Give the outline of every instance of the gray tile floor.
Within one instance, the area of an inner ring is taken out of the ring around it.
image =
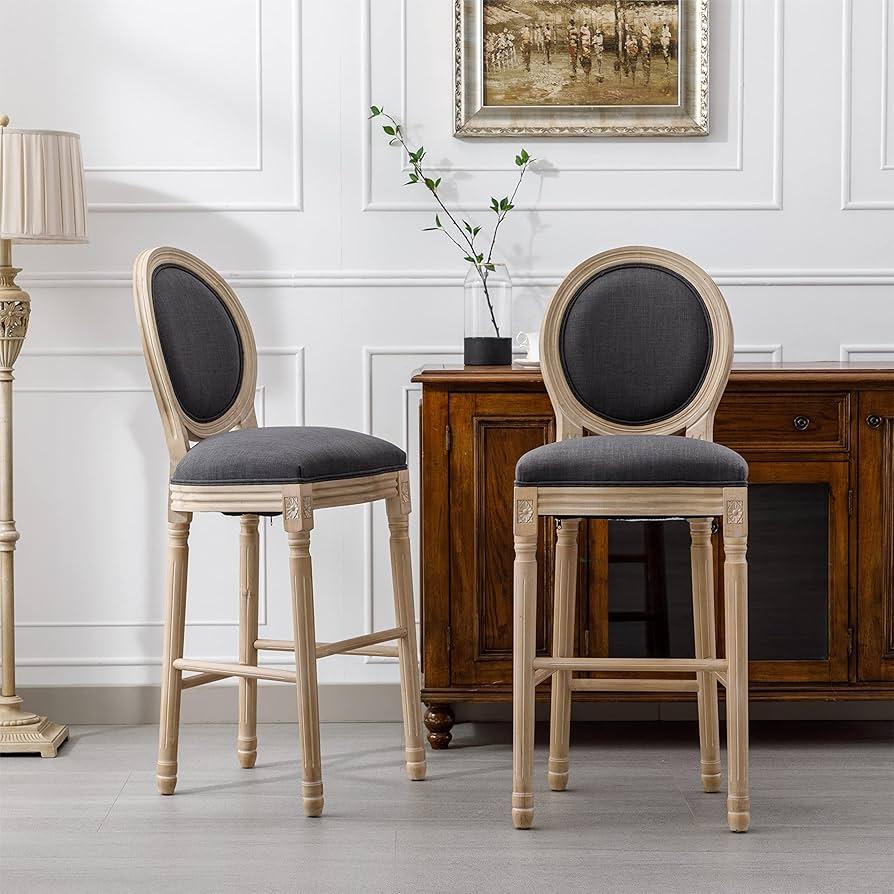
[[[772,724],[752,726],[752,832],[738,836],[725,831],[724,797],[699,792],[696,732],[691,724],[581,724],[573,730],[571,787],[564,793],[550,793],[545,784],[545,729],[538,729],[536,829],[526,833],[512,830],[508,811],[511,776],[510,728],[505,724],[459,725],[450,751],[429,754],[429,781],[410,784],[401,768],[401,726],[394,724],[323,724],[325,817],[305,820],[298,796],[297,728],[287,724],[261,727],[258,767],[240,771],[234,756],[235,729],[225,725],[186,725],[182,731],[179,793],[169,799],[156,795],[154,785],[154,727],[76,727],[58,759],[0,758],[0,885],[4,894],[52,889],[68,892],[439,891],[833,892],[892,891],[894,881],[894,724],[889,722]]]

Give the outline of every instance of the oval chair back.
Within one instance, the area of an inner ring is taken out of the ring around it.
[[[543,377],[557,416],[562,439],[588,431],[599,434],[678,434],[711,440],[714,414],[728,378],[734,352],[731,318],[721,292],[708,274],[686,258],[664,250],[642,247],[625,247],[604,252],[580,264],[562,282],[546,310],[540,337]]]
[[[256,347],[250,323],[235,293],[218,273],[195,256],[176,248],[164,247],[142,251],[134,266],[134,296],[146,364],[162,418],[172,466],[189,450],[189,443],[239,427],[256,427],[254,404],[257,373]]]

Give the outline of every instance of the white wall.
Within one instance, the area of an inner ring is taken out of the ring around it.
[[[160,656],[166,462],[158,419],[139,352],[130,294],[130,264],[142,247],[170,243],[197,253],[230,277],[246,305],[261,347],[258,413],[266,424],[315,423],[361,428],[406,444],[416,468],[418,391],[408,384],[412,368],[429,361],[455,361],[462,334],[461,262],[437,234],[419,232],[431,220],[424,194],[401,187],[400,157],[365,121],[371,101],[397,112],[450,182],[450,192],[486,221],[485,202],[507,190],[519,141],[456,141],[451,135],[453,1],[433,0],[4,0],[0,19],[6,38],[0,60],[3,111],[19,126],[78,130],[82,134],[91,203],[90,246],[21,248],[16,256],[33,299],[32,328],[17,370],[17,593],[20,681],[27,684],[155,682]],[[689,255],[716,276],[732,308],[741,358],[830,359],[873,356],[894,361],[894,44],[894,0],[713,0],[712,11],[712,133],[708,139],[525,141],[549,166],[527,185],[502,242],[516,280],[516,328],[535,328],[554,283],[578,261],[607,247],[627,243],[657,244]],[[351,509],[322,514],[313,537],[320,637],[333,638],[392,623],[382,515]],[[217,516],[193,527],[188,649],[194,656],[225,656],[235,651],[237,525]],[[265,528],[261,635],[286,638],[290,628],[285,554],[279,522]],[[320,664],[322,681],[395,681],[393,664],[335,657]]]

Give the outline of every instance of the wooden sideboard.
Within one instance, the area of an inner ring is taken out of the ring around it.
[[[894,366],[868,363],[736,364],[716,418],[715,439],[743,453],[750,465],[750,678],[752,699],[894,699]],[[539,370],[527,368],[469,368],[443,366],[420,369],[412,380],[421,384],[421,533],[423,698],[430,743],[437,749],[449,745],[453,702],[511,700],[513,542],[510,511],[515,463],[525,451],[555,440],[555,419]],[[683,657],[692,653],[688,526],[684,523],[590,521],[580,527],[577,652],[592,657],[630,655]],[[546,654],[551,640],[551,572],[554,526],[543,524],[539,549],[538,651]],[[618,694],[575,692],[575,700],[684,699],[692,696],[674,693]],[[722,655],[722,545],[714,536],[718,628],[717,643]],[[537,695],[548,698],[548,682]]]

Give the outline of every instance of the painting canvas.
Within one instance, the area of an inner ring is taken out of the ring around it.
[[[455,32],[456,58],[455,110],[456,136],[531,135],[631,136],[650,135],[689,136],[708,134],[708,0],[457,0]]]
[[[679,104],[679,0],[655,0],[627,3],[616,0],[566,3],[559,0],[484,0],[482,61],[485,105],[647,106]]]

